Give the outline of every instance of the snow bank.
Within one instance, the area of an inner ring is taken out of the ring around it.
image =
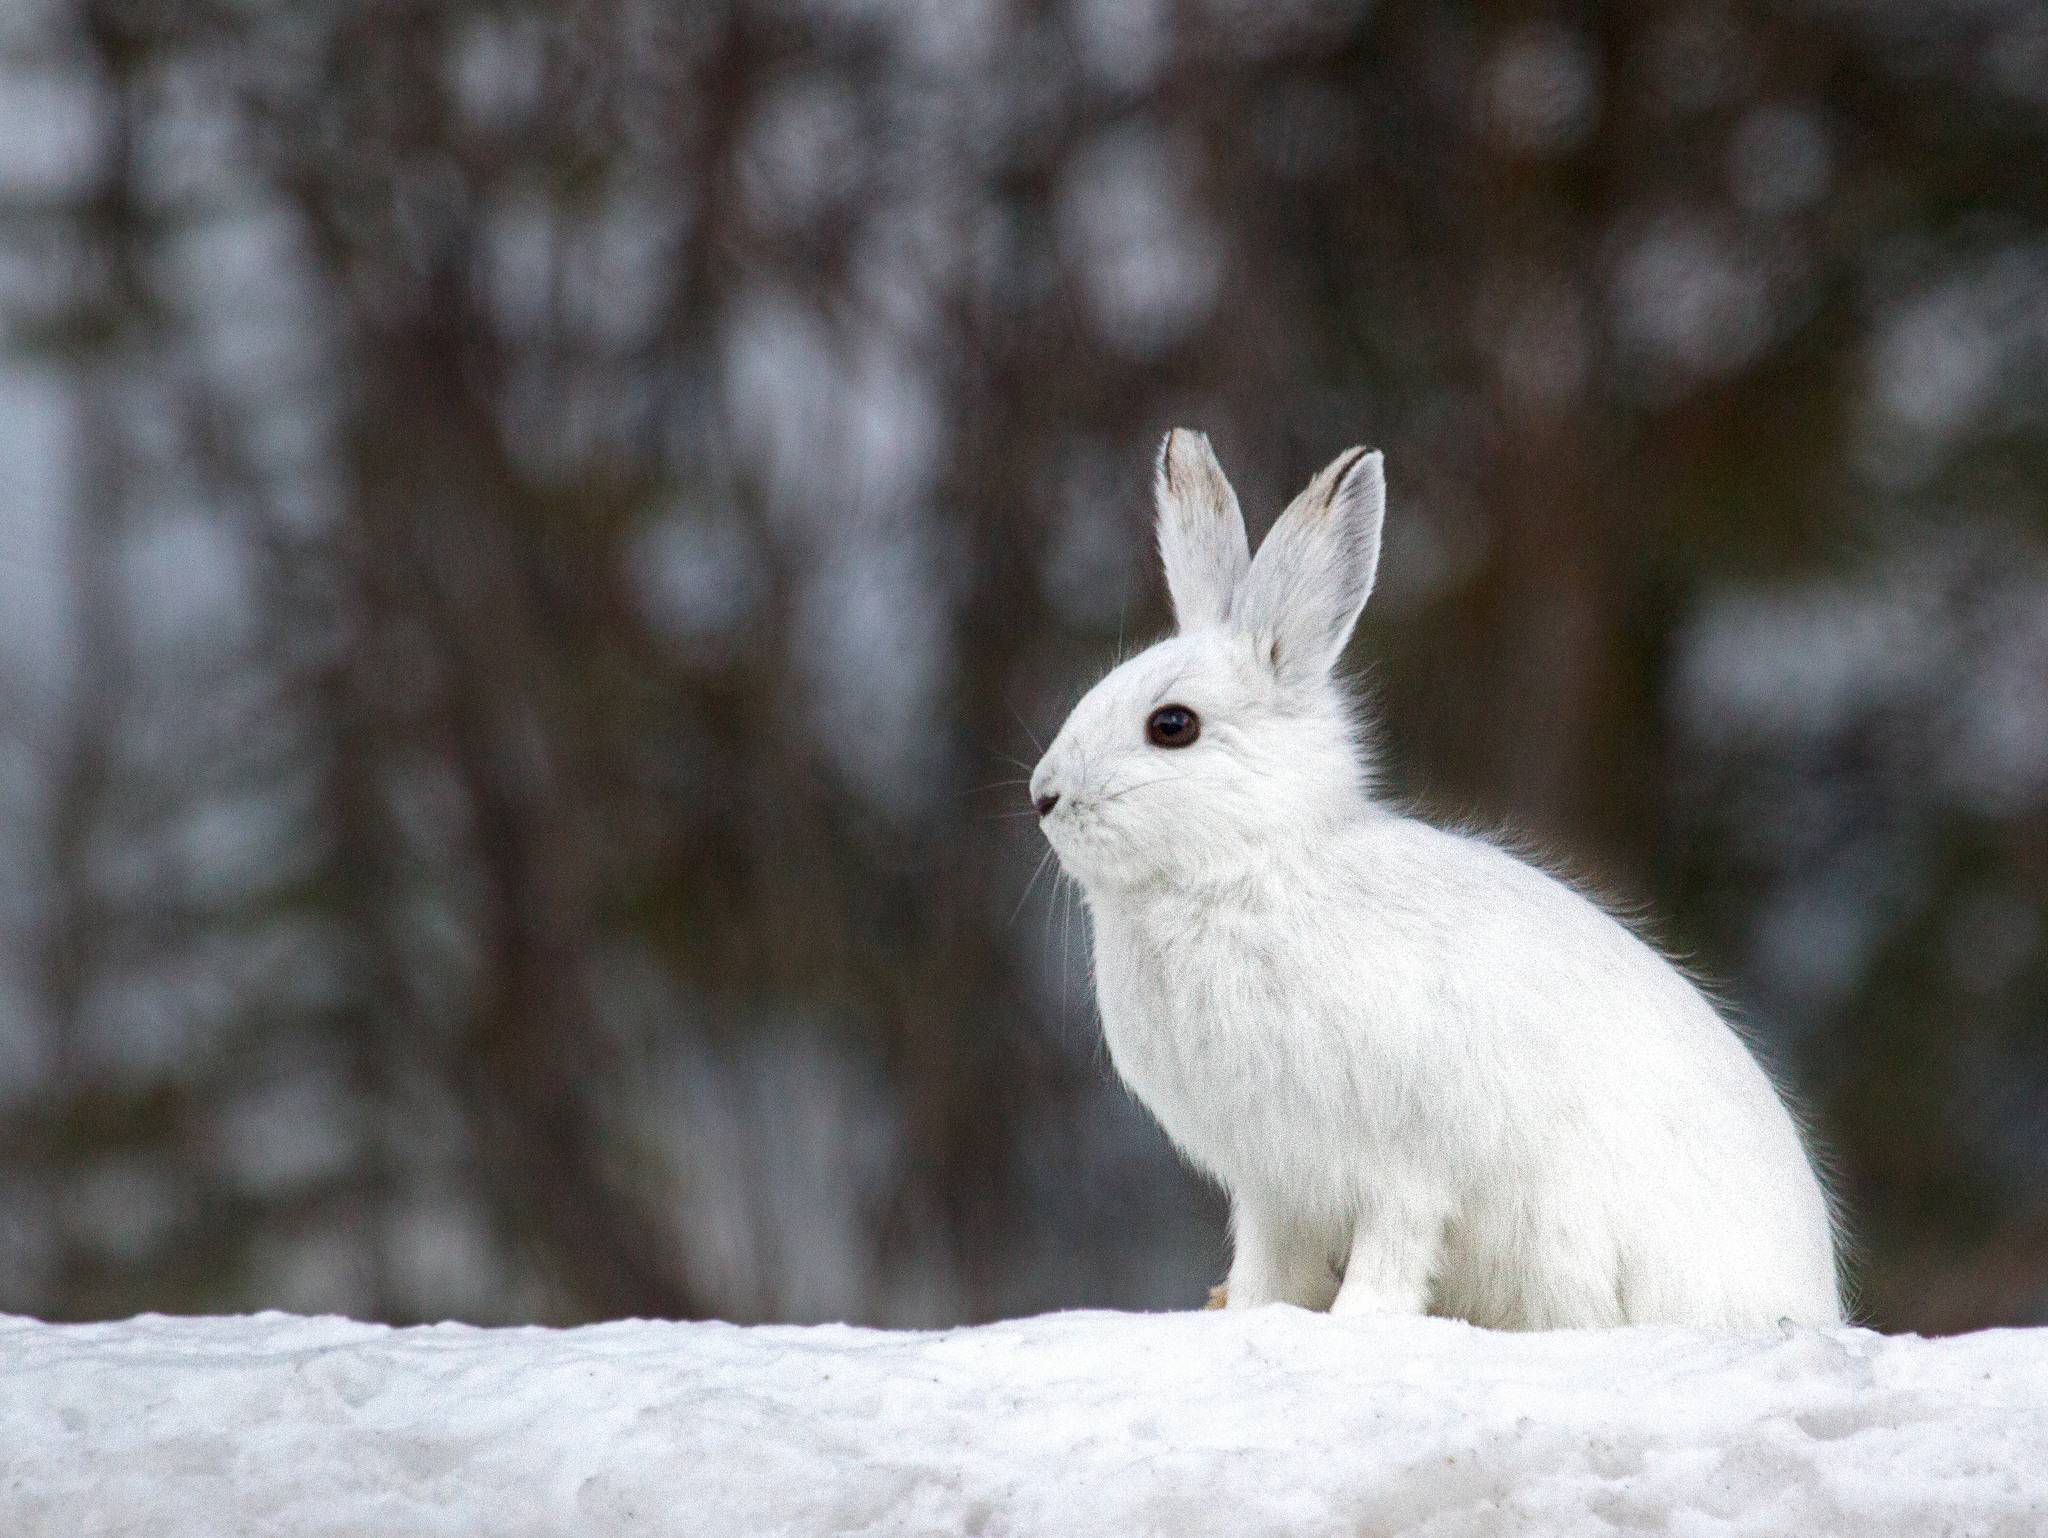
[[[1932,1535],[2048,1533],[2048,1331],[1991,1333],[1934,1342],[1847,1330],[1737,1339],[1669,1330],[1508,1336],[1434,1320],[1342,1321],[1280,1308],[1246,1314],[1058,1315],[936,1334],[628,1322],[574,1330],[391,1329],[325,1318],[168,1319],[64,1328],[0,1318],[0,1530],[7,1538],[217,1535],[589,1535],[958,1534],[1138,1535],[1615,1533]]]

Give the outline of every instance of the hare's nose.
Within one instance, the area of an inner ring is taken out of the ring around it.
[[[1056,792],[1040,794],[1034,797],[1033,805],[1038,816],[1042,819],[1051,813],[1059,803],[1060,797]]]

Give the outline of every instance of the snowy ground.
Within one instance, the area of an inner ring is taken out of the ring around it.
[[[1056,1536],[1574,1533],[2028,1535],[2048,1532],[2048,1332],[1997,1332],[1934,1342],[1848,1331],[1734,1339],[1663,1330],[1512,1336],[1432,1320],[1353,1321],[1273,1309],[1248,1314],[1060,1315],[942,1333],[625,1323],[574,1330],[388,1329],[326,1318],[164,1319],[65,1328],[0,1317],[0,1530],[7,1538],[489,1535],[1043,1534]]]

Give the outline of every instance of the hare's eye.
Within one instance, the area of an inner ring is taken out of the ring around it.
[[[1147,720],[1147,736],[1150,743],[1163,748],[1179,748],[1195,743],[1200,731],[1200,720],[1194,712],[1182,706],[1169,704],[1156,709]]]

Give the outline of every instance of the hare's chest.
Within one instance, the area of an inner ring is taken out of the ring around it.
[[[1215,933],[1151,934],[1110,922],[1097,925],[1098,997],[1107,1047],[1118,1073],[1192,1161],[1234,1189],[1247,1180],[1300,1187],[1330,1178],[1333,1142],[1354,1144],[1361,1111],[1347,1023],[1325,1019],[1283,951],[1260,944],[1231,944]]]

